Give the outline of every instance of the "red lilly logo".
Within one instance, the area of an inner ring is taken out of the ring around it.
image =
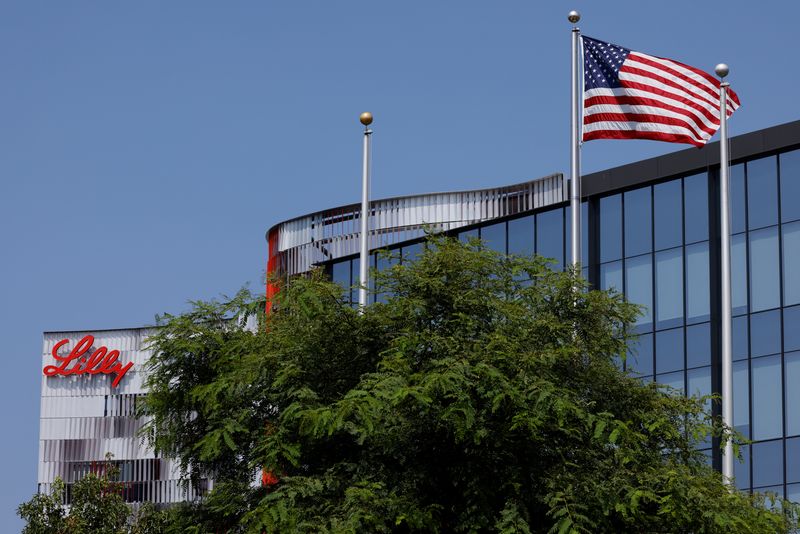
[[[125,364],[117,361],[120,354],[118,350],[109,350],[104,345],[92,351],[90,355],[85,356],[91,349],[95,338],[91,335],[85,335],[65,357],[58,354],[59,349],[68,343],[69,339],[64,339],[56,343],[52,351],[52,356],[61,363],[57,365],[49,365],[42,368],[45,376],[64,376],[88,374],[92,375],[101,374],[116,374],[111,386],[115,388],[133,365],[132,361]]]

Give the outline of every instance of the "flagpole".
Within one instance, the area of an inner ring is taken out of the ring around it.
[[[574,10],[569,12],[568,19],[573,25],[572,32],[571,96],[571,161],[570,184],[571,228],[571,251],[572,265],[580,269],[581,259],[581,204],[580,169],[580,136],[581,126],[580,121],[581,113],[580,102],[581,92],[579,85],[581,78],[579,69],[583,68],[579,63],[580,30],[576,25],[580,19],[580,13]]]
[[[731,298],[730,230],[729,195],[729,166],[727,120],[727,105],[728,83],[721,80],[720,87],[720,195],[721,285],[722,379],[722,421],[728,428],[733,428],[732,321]],[[728,439],[725,444],[722,459],[722,474],[726,483],[732,484],[734,475],[734,458],[732,441]],[[725,63],[716,65],[715,72],[723,80],[729,74],[729,68]]]
[[[372,113],[365,112],[360,115],[360,121],[364,126],[362,172],[362,192],[360,238],[360,261],[359,284],[359,312],[362,313],[367,304],[368,283],[369,269],[368,271],[369,245],[369,197],[370,151],[370,142],[372,131],[369,127],[373,120]]]

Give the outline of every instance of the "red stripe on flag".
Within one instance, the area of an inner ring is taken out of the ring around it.
[[[710,96],[712,101],[714,100],[719,101],[719,81],[708,75],[697,70],[681,64],[681,66],[697,74],[702,76],[717,89],[716,94],[713,89],[688,77],[682,73],[663,64],[655,62],[634,52],[632,52],[628,57],[657,69],[662,70],[701,90]],[[668,62],[673,60],[664,60]]]
[[[658,132],[644,131],[610,130],[597,130],[599,131],[585,132],[583,135],[583,141],[598,139],[640,139],[662,141],[678,143],[688,143],[701,148],[705,143],[699,142],[690,136],[678,134],[670,134]]]
[[[685,128],[691,131],[695,131],[693,127],[685,121],[678,119],[656,115],[646,114],[624,113],[598,113],[590,115],[584,117],[584,124],[591,124],[599,122],[625,122],[634,124],[639,123],[649,123],[660,124]],[[697,135],[698,141],[702,141],[701,135]]]
[[[711,135],[716,132],[717,128],[705,125],[693,114],[685,108],[669,105],[657,100],[632,96],[596,96],[585,99],[585,110],[595,105],[635,105],[652,107],[674,112],[682,115],[696,125],[695,130],[707,132]],[[709,114],[703,114],[708,118],[710,122],[718,127],[719,121],[714,117]]]

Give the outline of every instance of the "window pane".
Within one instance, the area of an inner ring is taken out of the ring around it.
[[[601,265],[600,270],[600,288],[603,290],[614,289],[619,292],[623,292],[622,273],[622,261],[617,261]]]
[[[731,282],[732,304],[732,314],[737,315],[747,312],[747,262],[745,234],[739,234],[731,237]]]
[[[741,316],[739,317],[734,317],[732,321],[732,354],[734,360],[743,359],[747,359],[749,355],[748,316]]]
[[[760,356],[778,353],[781,351],[781,333],[780,310],[774,310],[772,311],[759,313],[750,315],[750,355],[754,358]]]
[[[702,368],[694,369],[687,371],[687,392],[688,396],[697,396],[699,397],[709,395],[711,394],[711,367],[704,367]],[[707,411],[710,411],[710,400],[708,400],[704,403]]]
[[[670,392],[670,393],[684,395],[684,374],[682,370],[678,372],[665,374],[656,376],[656,382],[670,387],[678,391]]]
[[[758,311],[778,307],[780,303],[779,287],[778,246],[777,228],[773,227],[761,230],[750,232],[750,293],[751,311]]]
[[[616,260],[622,258],[622,224],[621,195],[617,194],[612,196],[601,198],[599,202],[600,250],[600,259],[601,263]]]
[[[415,261],[419,255],[423,252],[423,243],[419,242],[411,245],[402,247],[402,261],[405,262],[411,261]],[[462,240],[466,240],[473,237],[476,238],[478,237],[477,230],[473,230],[468,233],[469,236]],[[460,234],[460,239],[465,234]]]
[[[506,252],[505,233],[505,222],[482,227],[480,231],[480,236],[485,246],[490,249],[499,252],[504,253]]]
[[[710,365],[711,361],[711,351],[710,328],[709,322],[701,324],[695,325],[686,328],[687,362],[687,367],[690,368]]]
[[[770,439],[780,437],[782,433],[781,380],[781,367],[780,356],[775,355],[751,360],[752,372],[752,382],[751,386],[752,406],[753,413],[751,422],[754,440]]]
[[[399,258],[394,251],[391,256],[388,257],[384,255],[386,253],[379,254],[377,255],[376,266],[377,271],[382,272],[389,270],[393,266],[399,263]],[[375,294],[374,301],[385,303],[388,299],[390,293],[384,292]],[[370,282],[374,282],[373,278],[370,278]]]
[[[656,333],[656,372],[660,374],[679,370],[684,368],[684,355],[683,328],[663,331]]]
[[[791,485],[787,485],[787,492],[786,499],[795,503],[800,503],[800,484],[793,484]]]
[[[800,352],[794,352],[785,354],[785,387],[786,417],[786,431],[789,436],[796,435],[800,435]]]
[[[690,243],[698,241],[704,241],[708,239],[708,216],[709,212],[708,197],[708,182],[706,173],[703,173],[684,178],[684,199],[685,209],[684,213],[685,225],[685,242]]]
[[[738,361],[733,363],[733,394],[734,398],[733,407],[733,419],[735,429],[742,433],[748,439],[750,435],[749,414],[749,383],[748,379],[749,375],[748,365],[748,361]]]
[[[745,217],[745,195],[744,164],[730,166],[729,180],[730,178],[730,205],[731,227],[731,233],[734,234],[742,232],[746,230]]]
[[[656,314],[657,328],[665,328],[677,326],[683,323],[683,256],[681,247],[656,253]]]
[[[782,440],[760,443],[752,444],[753,481],[753,487],[770,486],[781,484],[783,483],[783,459]]]
[[[740,448],[742,459],[740,463],[738,459],[734,459],[734,474],[736,487],[741,490],[748,490],[750,487],[750,447],[746,445]]]
[[[795,223],[787,224],[782,226],[783,238],[783,260],[784,296],[784,305],[800,304],[800,221]],[[797,197],[793,200],[797,206],[800,206],[800,197]]]
[[[523,256],[531,256],[534,252],[534,216],[525,217],[508,221],[508,253]]]
[[[332,281],[338,284],[347,290],[350,285],[350,260],[332,264]]]
[[[800,482],[800,438],[796,438],[786,440],[786,483],[793,483]]]
[[[674,180],[654,186],[654,193],[655,249],[660,250],[682,245],[682,201],[681,180]]]
[[[709,257],[708,242],[686,246],[686,295],[687,323],[705,321],[710,318],[710,296]]]
[[[751,229],[774,225],[778,223],[777,210],[777,158],[772,156],[747,162],[748,226]]]
[[[643,314],[637,318],[637,325],[644,326],[652,324],[652,276],[651,255],[646,255],[626,260],[625,272],[626,284],[626,295],[629,301],[644,306]]]
[[[588,254],[588,202],[582,202],[581,207],[581,251],[582,265],[587,265],[589,260]],[[572,263],[571,244],[571,206],[565,207],[565,229],[564,233],[565,237],[565,254],[570,265]]]
[[[652,247],[651,212],[651,190],[649,186],[624,193],[624,206],[625,256],[627,257],[639,255],[651,251]]]
[[[471,240],[479,237],[479,232],[477,228],[469,230],[458,233],[458,237],[461,242],[467,243]]]
[[[564,256],[563,209],[557,209],[538,214],[536,223],[537,241],[537,254],[546,258],[551,258],[558,264],[555,268],[560,268],[563,266]]]
[[[784,345],[783,350],[787,352],[796,350],[800,350],[800,307],[791,307],[783,309],[783,323]]]
[[[781,217],[784,222],[800,219],[800,190],[800,150],[795,150],[780,155],[781,212]]]
[[[626,369],[633,373],[650,376],[653,374],[653,334],[641,334],[634,340],[630,340],[626,362]]]

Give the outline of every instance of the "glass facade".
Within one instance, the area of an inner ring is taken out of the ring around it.
[[[584,274],[599,288],[620,290],[631,301],[642,306],[642,313],[634,327],[638,338],[631,343],[624,367],[642,379],[669,385],[682,394],[707,395],[720,383],[719,326],[719,304],[712,301],[719,292],[717,170],[705,170],[589,198],[582,206]],[[737,485],[744,490],[774,491],[791,499],[800,500],[800,201],[800,149],[737,163],[731,167],[731,245],[734,381],[734,426],[753,443],[742,448],[743,463],[735,462]],[[476,236],[498,252],[528,255],[534,253],[550,258],[558,270],[569,261],[569,207],[561,205],[515,218],[466,229],[456,235],[463,240]],[[330,266],[333,279],[345,285],[357,282],[357,260],[345,260]],[[719,452],[706,443],[700,444],[719,465]],[[403,257],[420,249],[418,244],[402,248]]]

